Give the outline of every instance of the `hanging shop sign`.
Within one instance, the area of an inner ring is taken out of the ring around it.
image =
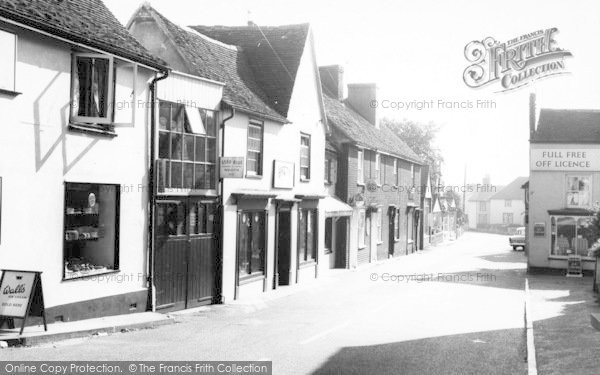
[[[220,157],[220,178],[244,178],[244,157]]]
[[[581,149],[577,148],[559,149],[540,148],[538,149],[531,149],[530,165],[531,171],[600,171],[600,149]]]
[[[41,316],[43,319],[44,329],[47,330],[43,297],[43,293],[40,272],[30,271],[3,270],[0,280],[0,321],[7,321],[10,328],[14,328],[14,319],[22,319],[22,326],[20,332],[22,334],[28,316]]]

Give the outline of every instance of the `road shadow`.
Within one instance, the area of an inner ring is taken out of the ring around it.
[[[445,336],[370,346],[344,347],[333,355],[313,373],[313,375],[354,374],[376,374],[380,375],[417,374],[526,374],[526,339],[524,329],[517,328],[511,329]]]

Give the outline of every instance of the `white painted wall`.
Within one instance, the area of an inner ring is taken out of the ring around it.
[[[144,108],[138,109],[134,125],[116,128],[117,137],[111,138],[84,135],[67,130],[69,111],[71,74],[71,46],[30,32],[18,32],[18,52],[16,72],[16,89],[23,94],[14,98],[0,96],[0,112],[2,116],[0,143],[0,175],[3,179],[1,240],[0,245],[0,268],[42,271],[45,302],[47,307],[141,290],[145,288],[146,266],[147,190],[143,188],[147,183],[146,171],[147,167],[148,111]],[[120,184],[122,188],[120,206],[120,272],[111,279],[84,279],[61,281],[63,270],[63,239],[64,185],[65,181]],[[154,73],[140,67],[136,90],[136,102],[143,104],[148,101],[148,82]],[[117,101],[128,101],[127,97],[118,96]]]
[[[525,209],[524,200],[511,200],[511,206],[506,208],[505,204],[505,200],[491,199],[489,204],[490,210],[489,214],[490,220],[490,224],[503,224],[503,213],[513,213],[513,224],[518,225],[524,225],[524,217]]]
[[[293,197],[298,194],[311,195],[325,195],[324,174],[325,144],[325,127],[322,121],[320,100],[316,73],[317,69],[310,44],[307,43],[299,68],[288,114],[289,124],[281,124],[268,120],[264,121],[263,166],[263,174],[261,178],[228,179],[224,180],[223,193],[225,205],[224,210],[223,261],[223,297],[226,302],[233,300],[235,287],[237,231],[237,206],[231,197],[231,193],[251,190],[272,193],[288,197]],[[247,114],[237,111],[235,116],[226,122],[224,156],[241,156],[246,158],[247,146],[247,127],[251,117]],[[295,163],[295,184],[293,189],[272,189],[274,159]],[[272,288],[275,242],[275,206],[270,202],[268,224],[267,273],[267,291]],[[311,134],[311,181],[301,182],[299,177],[300,141],[300,133]],[[327,270],[329,266],[324,254],[324,229],[325,213],[319,209],[318,228],[319,273]],[[298,213],[296,204],[291,212],[292,237],[292,269],[291,282],[296,281],[297,223]],[[254,283],[242,285],[239,290],[241,299],[262,292],[262,280]],[[305,270],[301,270],[301,279],[307,278]]]

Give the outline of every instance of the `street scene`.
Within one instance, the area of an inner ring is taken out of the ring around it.
[[[595,63],[600,57],[592,36],[600,35],[600,6],[590,0],[575,5],[559,0],[541,5],[510,0],[500,6],[493,2],[385,1],[330,1],[225,0],[217,3],[186,0],[0,0],[0,374],[9,374],[547,374],[595,374],[600,372],[600,265],[600,82]]]

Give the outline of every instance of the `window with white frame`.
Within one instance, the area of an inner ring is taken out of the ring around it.
[[[551,216],[551,255],[560,256],[577,255],[588,256],[588,250],[597,239],[592,228],[592,216]]]
[[[479,211],[483,212],[487,211],[487,202],[483,201],[482,201],[480,202],[479,203]]]
[[[397,159],[394,159],[393,162],[393,168],[394,184],[397,186],[399,186],[399,179],[398,166]]]
[[[511,207],[512,205],[512,201],[510,200],[505,200],[504,205],[506,207]]]
[[[75,53],[73,57],[72,80],[71,121],[78,123],[95,124],[109,124],[113,122],[114,106],[114,62],[112,57],[100,54]]]
[[[305,134],[301,134],[300,153],[300,178],[304,180],[310,179],[311,150],[311,140],[310,135]]]
[[[262,122],[254,120],[250,120],[248,127],[247,142],[247,150],[246,173],[249,175],[262,176],[263,152],[263,129],[264,125]]]
[[[574,208],[583,207],[587,207],[590,205],[591,183],[591,176],[567,176],[567,189],[566,193],[567,207]]]
[[[359,149],[357,153],[357,181],[360,185],[364,183],[364,150],[360,149]]]
[[[17,38],[15,34],[0,29],[0,51],[3,51],[0,55],[0,90],[15,91],[16,59],[16,44]]]
[[[411,176],[412,186],[415,186],[415,168],[414,164],[411,164]]]
[[[359,212],[358,225],[358,248],[362,248],[366,247],[365,241],[366,233],[366,215],[365,210],[360,210]]]
[[[378,153],[376,153],[375,158],[375,180],[377,184],[381,184],[382,183],[381,176],[381,155]]]

